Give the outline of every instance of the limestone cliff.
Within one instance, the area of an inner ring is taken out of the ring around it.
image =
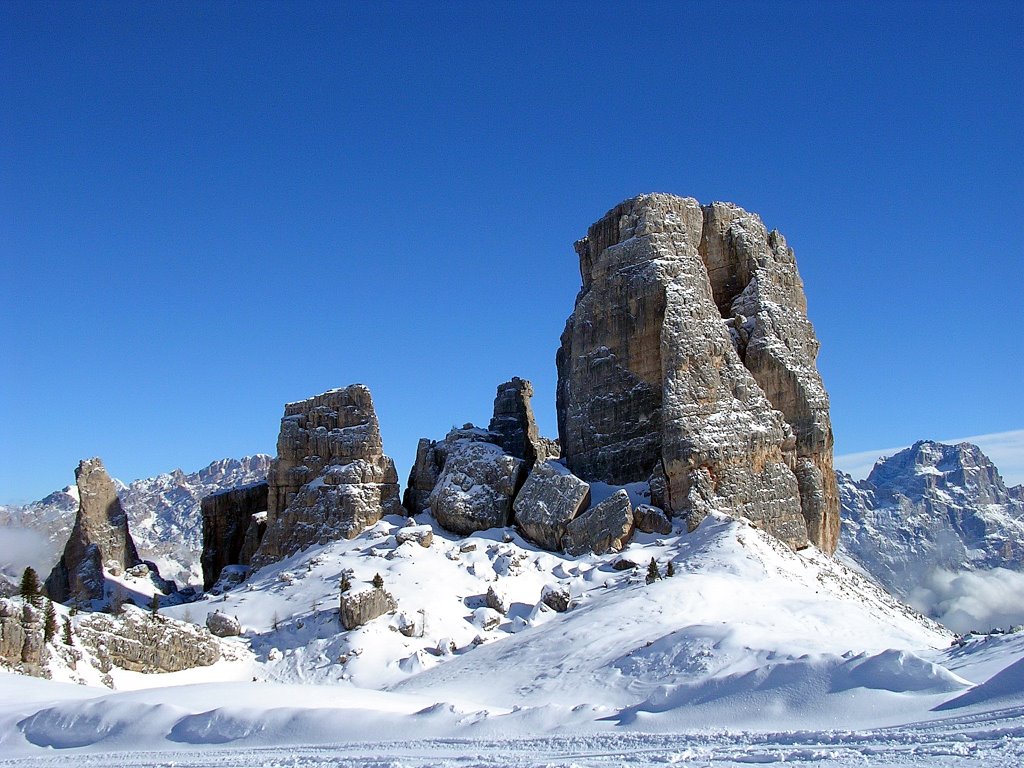
[[[358,384],[329,391],[306,400],[286,405],[277,445],[277,455],[268,474],[267,525],[266,532],[251,562],[255,568],[276,561],[308,546],[341,538],[352,538],[387,514],[402,514],[394,462],[384,454],[379,427],[370,392],[366,386]]]
[[[262,482],[226,490],[204,497],[201,502],[203,533],[203,545],[201,563],[203,572],[204,590],[210,590],[224,566],[238,564],[247,565],[258,547],[265,529],[265,523],[255,516],[266,512],[268,505],[268,483]]]
[[[119,500],[115,486],[99,457],[81,461],[75,473],[80,502],[74,525],[61,558],[45,582],[45,590],[50,598],[58,602],[72,601],[82,603],[104,599],[105,571],[117,575],[142,563],[128,528],[128,520]]]
[[[700,205],[696,200],[655,193],[628,200],[605,214],[576,245],[583,283],[557,355],[558,376],[557,407],[562,454],[569,468],[582,478],[618,484],[650,480],[658,505],[696,525],[711,509],[747,517],[793,547],[804,547],[809,540],[829,553],[835,549],[839,530],[838,497],[832,467],[832,438],[827,396],[814,362],[819,346],[806,313],[806,303],[794,256],[779,233],[767,231],[759,217],[730,204]]]

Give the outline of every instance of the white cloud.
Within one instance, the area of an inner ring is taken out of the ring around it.
[[[59,556],[54,546],[45,536],[34,530],[23,528],[0,528],[0,571],[14,578],[19,578],[27,565],[33,567],[42,579],[47,575]]]
[[[1019,597],[1024,593],[1024,574],[997,567],[991,570],[976,572],[952,572],[937,568],[926,580],[926,584],[910,594],[909,603],[920,611],[934,617],[955,632],[964,633],[971,630],[986,631],[995,627],[1007,627],[1024,624],[1024,604]]]
[[[1005,432],[946,439],[938,441],[947,444],[967,442],[977,445],[995,464],[1007,485],[1011,486],[1024,483],[1024,430],[1013,430]],[[881,456],[889,456],[909,446],[900,446],[840,455],[835,457],[835,466],[858,479],[864,479]]]

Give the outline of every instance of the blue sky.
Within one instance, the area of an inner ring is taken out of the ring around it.
[[[0,501],[29,500],[71,482],[78,459],[100,454],[114,475],[129,480],[178,467],[192,471],[219,457],[274,451],[282,404],[353,382],[367,383],[374,393],[388,451],[406,474],[419,436],[441,437],[455,423],[487,421],[496,384],[516,374],[533,380],[541,430],[554,436],[555,349],[580,282],[572,243],[611,206],[640,192],[657,191],[736,202],[784,233],[796,253],[822,349],[819,364],[831,395],[838,454],[851,454],[928,438],[1010,432],[1024,427],[1020,396],[1024,205],[1021,127],[1024,122],[1024,14],[1019,3],[835,3],[393,4],[235,3],[93,4],[4,2],[0,7],[0,344]]]

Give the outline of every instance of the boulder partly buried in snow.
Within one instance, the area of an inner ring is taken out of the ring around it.
[[[668,535],[672,533],[672,524],[667,515],[659,508],[646,504],[639,504],[634,511],[634,521],[636,529],[644,533],[655,533],[663,535]]]
[[[241,634],[241,625],[237,618],[217,611],[215,611],[207,615],[206,622],[206,627],[212,634],[218,637],[224,637],[237,636]]]
[[[621,551],[633,534],[634,526],[632,510],[627,492],[620,489],[596,506],[576,518],[568,524],[566,534],[563,540],[563,548],[570,555],[580,555],[589,552],[603,554],[609,551]]]
[[[347,630],[353,629],[391,611],[396,610],[396,604],[392,596],[382,588],[374,588],[357,592],[347,592],[342,594],[340,604],[340,614],[342,626]]]
[[[550,460],[536,464],[517,495],[513,506],[516,525],[525,537],[542,548],[553,551],[559,550],[569,522],[589,505],[590,485],[574,475],[561,465]]]
[[[429,548],[433,541],[433,531],[429,525],[415,525],[401,528],[396,533],[396,542],[400,545],[410,541],[414,542],[425,548]]]

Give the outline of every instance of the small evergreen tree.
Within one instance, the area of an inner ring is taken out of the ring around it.
[[[19,587],[20,596],[26,601],[39,608],[41,598],[40,587],[40,583],[36,571],[31,567],[25,567]]]
[[[656,561],[653,556],[648,566],[646,578],[646,583],[651,584],[662,578]]]
[[[151,618],[154,622],[158,620],[159,614],[160,602],[157,593],[153,593],[150,604],[150,614]]]
[[[379,589],[383,588],[384,584],[383,578],[378,572],[374,577],[371,583],[374,587]]]
[[[47,600],[44,613],[44,643],[48,643],[52,641],[56,634],[57,630],[57,619],[55,610],[52,601]]]
[[[673,561],[670,560],[667,565],[666,572],[666,577],[673,577],[675,574],[675,570],[674,566]]]
[[[73,646],[73,633],[71,620],[66,615],[63,620],[63,643],[68,646]]]
[[[340,586],[340,593],[343,594],[351,589],[351,581],[347,572],[343,572],[341,577]]]

